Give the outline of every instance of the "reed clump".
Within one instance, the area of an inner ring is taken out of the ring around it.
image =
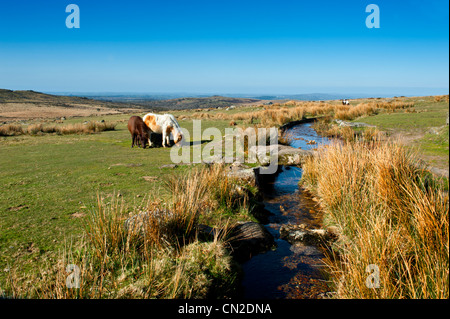
[[[24,130],[21,125],[17,124],[7,124],[0,126],[0,136],[12,136],[24,134]]]
[[[283,104],[276,103],[271,105],[262,105],[258,110],[247,112],[241,112],[229,114],[221,112],[217,113],[203,112],[197,112],[190,115],[191,119],[208,119],[229,120],[231,124],[237,121],[242,121],[243,124],[249,124],[260,127],[281,126],[290,122],[301,120],[307,117],[330,116],[336,119],[345,120],[353,120],[358,117],[374,115],[383,110],[391,112],[401,109],[408,109],[414,106],[414,102],[409,102],[393,100],[391,101],[378,101],[362,102],[355,105],[345,105],[328,102],[290,101]]]
[[[91,134],[99,132],[115,130],[117,123],[103,122],[89,122],[85,124],[81,123],[61,125],[45,125],[41,123],[35,124],[31,124],[25,127],[21,125],[17,124],[8,124],[0,126],[0,136],[7,136],[30,135],[38,135],[49,134],[53,133],[61,135],[76,134]]]
[[[325,212],[325,220],[327,224],[337,226],[341,235],[334,247],[335,254],[328,262],[337,293],[337,298],[449,298],[449,199],[440,181],[432,176],[414,154],[392,142],[379,142],[356,141],[335,144],[321,150],[318,156],[311,157],[304,164],[304,171],[301,184],[318,198]],[[375,288],[367,284],[369,274],[374,264],[379,271],[379,287]]]

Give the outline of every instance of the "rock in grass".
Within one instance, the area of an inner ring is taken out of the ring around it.
[[[178,165],[174,164],[166,164],[164,165],[163,165],[159,167],[160,169],[167,168],[174,169],[178,167]]]

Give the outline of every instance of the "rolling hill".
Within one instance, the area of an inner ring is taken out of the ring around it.
[[[237,105],[256,103],[261,101],[257,99],[225,97],[221,96],[176,98],[170,99],[151,99],[151,97],[134,97],[110,98],[103,96],[100,100],[90,97],[47,94],[30,90],[20,90],[14,91],[12,90],[0,89],[0,121],[7,122],[34,119],[54,118],[84,116],[116,114],[136,112],[182,110],[225,107],[233,105]]]

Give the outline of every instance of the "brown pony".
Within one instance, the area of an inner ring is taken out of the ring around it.
[[[138,145],[138,147],[146,148],[147,142],[148,142],[150,147],[151,145],[152,147],[152,143],[150,139],[150,135],[152,131],[150,129],[144,122],[141,117],[137,116],[133,116],[129,119],[128,124],[128,129],[130,132],[132,136],[132,143],[131,147],[134,147],[134,145]]]

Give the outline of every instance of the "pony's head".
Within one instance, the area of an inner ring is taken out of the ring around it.
[[[177,144],[182,141],[183,137],[183,135],[181,131],[179,130],[174,130],[173,133],[174,143]]]

